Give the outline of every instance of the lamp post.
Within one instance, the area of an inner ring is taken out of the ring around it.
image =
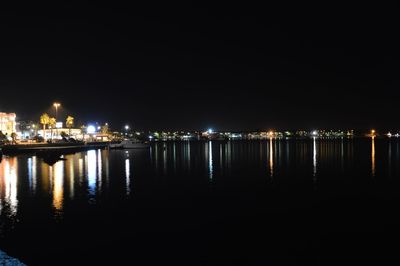
[[[129,128],[129,125],[125,125],[125,129],[126,131],[125,135],[127,136]]]
[[[60,103],[56,102],[52,105],[55,107],[55,114],[56,123],[57,125],[57,120],[58,116],[57,118],[58,113],[58,109],[61,105]],[[56,134],[58,137],[58,128],[56,125]]]
[[[53,104],[53,105],[55,108],[55,116],[57,122],[57,120],[58,109],[61,105],[61,104],[56,102],[56,103]]]

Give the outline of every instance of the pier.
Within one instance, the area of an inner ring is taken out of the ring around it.
[[[88,142],[86,143],[62,143],[40,144],[22,144],[8,145],[0,146],[1,153],[6,154],[18,154],[30,152],[34,152],[55,151],[59,152],[66,151],[82,151],[97,148],[105,148],[109,146],[109,142]]]

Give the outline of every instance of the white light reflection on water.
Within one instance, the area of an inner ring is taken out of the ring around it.
[[[36,193],[37,181],[37,157],[35,156],[31,157],[33,158],[28,158],[28,173],[29,185],[30,191],[34,194]]]
[[[130,160],[128,157],[125,161],[125,168],[126,184],[126,192],[127,196],[129,196],[131,192],[130,187]]]
[[[78,164],[78,175],[81,183],[82,181],[82,180],[84,176],[83,170],[84,168],[84,159],[80,158],[79,157]]]
[[[73,156],[68,162],[69,164],[69,168],[67,174],[69,178],[69,195],[71,199],[73,199],[75,194],[74,188],[75,186],[75,172],[74,165],[75,161]]]
[[[97,152],[97,172],[98,170],[97,179],[97,183],[98,191],[102,192],[102,153],[100,152],[103,152],[99,149]]]
[[[97,159],[96,152],[95,150],[91,150],[87,152],[87,168],[88,186],[88,190],[89,196],[95,196],[96,192],[96,188],[97,170]]]
[[[213,178],[213,164],[212,145],[212,141],[209,141],[208,146],[208,161],[209,175],[209,179],[212,180]]]
[[[273,177],[274,173],[274,162],[273,158],[274,154],[273,147],[273,141],[271,137],[269,140],[269,163],[270,177]]]
[[[317,167],[317,152],[316,137],[313,137],[313,178],[314,182],[316,181]]]
[[[16,157],[11,158],[5,158],[0,164],[0,213],[6,205],[9,207],[9,216],[15,217],[17,213],[18,208],[17,189],[17,172],[18,162]]]
[[[375,177],[376,172],[375,163],[375,138],[376,137],[372,136],[371,147],[371,173],[372,177]]]
[[[64,161],[59,161],[52,167],[54,172],[53,177],[53,206],[57,211],[61,211],[63,207],[64,187]]]

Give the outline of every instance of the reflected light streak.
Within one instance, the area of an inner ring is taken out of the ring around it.
[[[316,141],[316,137],[313,137],[313,176],[315,179],[317,172],[317,154]]]
[[[165,175],[167,172],[167,147],[165,143],[163,145],[163,169]]]
[[[0,165],[0,196],[3,198],[0,203],[4,203],[8,205],[10,210],[10,216],[15,216],[17,212],[18,207],[17,192],[17,158],[6,158]],[[0,210],[4,207],[0,206]]]
[[[88,189],[89,195],[95,195],[96,189],[96,180],[97,176],[96,161],[96,152],[95,150],[91,150],[87,152],[88,168],[87,167],[88,183]]]
[[[74,197],[74,186],[75,180],[74,163],[74,158],[71,158],[69,168],[69,186],[70,198],[73,199]]]
[[[212,149],[212,141],[209,141],[209,145],[207,146],[209,146],[208,149],[209,147],[208,154],[209,154],[208,159],[209,175],[209,179],[212,180],[213,178],[213,166]]]
[[[83,170],[84,166],[84,162],[82,158],[79,158],[78,163],[78,175],[81,181],[82,179],[83,175],[84,177]]]
[[[102,187],[102,156],[100,148],[97,153],[97,169],[98,173],[97,177],[98,181],[98,189],[101,193]]]
[[[36,191],[37,181],[37,160],[36,156],[31,157],[33,158],[28,158],[28,172],[29,186],[30,190],[34,195]]]
[[[375,177],[376,170],[375,167],[375,138],[376,137],[372,136],[371,149],[371,173],[372,177]]]
[[[125,168],[126,184],[126,193],[129,197],[131,191],[130,190],[130,161],[131,160],[127,159],[125,161]]]
[[[269,165],[270,173],[270,177],[273,177],[274,173],[274,169],[273,152],[273,141],[271,137],[269,140]]]
[[[53,169],[54,169],[54,173],[53,178],[54,176],[53,187],[53,207],[58,211],[62,210],[63,204],[63,199],[64,191],[63,187],[64,181],[64,163],[65,162],[61,161],[56,163]]]
[[[391,148],[391,141],[389,141],[388,148],[388,173],[390,178],[392,175],[392,162],[391,164],[392,158],[391,153],[392,155]]]

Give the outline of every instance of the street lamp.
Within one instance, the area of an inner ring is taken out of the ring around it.
[[[55,116],[57,122],[57,120],[58,109],[61,105],[61,104],[56,102],[52,105],[55,107]]]
[[[128,126],[130,125],[125,125],[125,129],[126,131],[125,135],[128,135],[128,131],[130,127]]]
[[[53,104],[54,108],[55,106],[55,117],[57,123],[57,119],[58,109],[61,105],[60,103],[56,102],[54,103]],[[56,127],[56,133],[58,137],[58,127]]]

